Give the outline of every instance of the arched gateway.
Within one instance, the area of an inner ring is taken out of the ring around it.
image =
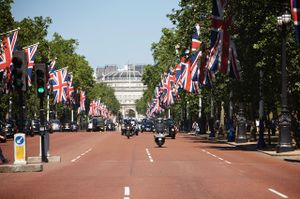
[[[102,77],[97,78],[98,82],[102,82],[111,87],[114,89],[114,93],[121,106],[120,111],[123,117],[124,118],[128,117],[132,117],[134,115],[135,118],[140,118],[144,116],[142,116],[137,114],[135,101],[141,98],[146,87],[142,82],[142,76],[141,72],[133,70],[136,68],[132,67],[129,67],[125,69],[127,70],[118,70],[110,72],[107,74],[102,74]]]

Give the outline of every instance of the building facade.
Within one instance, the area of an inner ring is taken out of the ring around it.
[[[114,69],[108,67],[101,71],[99,68],[100,73],[96,74],[96,80],[109,86],[114,89],[114,93],[121,106],[121,110],[120,111],[123,117],[124,118],[133,117],[142,119],[143,115],[138,115],[136,110],[136,106],[135,101],[139,99],[143,96],[144,91],[146,88],[142,81],[142,77],[144,65],[138,65],[137,69],[134,65],[126,65],[120,68],[115,67]],[[109,68],[109,70],[106,69]],[[131,114],[134,113],[134,115]]]

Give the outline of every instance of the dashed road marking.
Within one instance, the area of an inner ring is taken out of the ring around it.
[[[232,163],[228,161],[223,159],[224,158],[219,157],[216,155],[210,152],[205,150],[206,149],[202,149],[202,152],[207,153],[207,154],[219,159],[219,160],[223,161],[228,164],[232,164]]]
[[[283,198],[287,198],[289,197],[271,188],[268,189],[268,190]]]
[[[124,199],[130,199],[130,189],[127,185],[125,188],[124,186]]]
[[[70,161],[73,162],[74,162],[81,158],[81,157],[85,155],[93,149],[91,148],[89,149],[80,155],[75,158]]]
[[[154,161],[150,153],[148,148],[146,148],[146,152],[148,156],[150,162],[154,162]]]

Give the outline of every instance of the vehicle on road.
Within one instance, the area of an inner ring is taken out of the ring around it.
[[[71,123],[70,122],[67,122],[63,123],[62,127],[62,131],[67,132],[71,131]]]
[[[93,117],[89,122],[88,124],[87,131],[105,131],[105,126],[104,119],[101,117]]]
[[[116,130],[116,126],[114,122],[110,119],[109,119],[105,121],[105,127],[106,131],[115,131]]]
[[[2,137],[0,139],[1,144],[2,142],[6,142],[6,134],[4,130],[5,129],[5,125],[1,120],[0,123],[0,134]]]
[[[62,131],[62,129],[61,122],[59,120],[55,119],[54,120],[50,120],[50,124],[52,132],[58,132]]]
[[[16,121],[14,120],[8,120],[6,124],[5,125],[4,132],[5,130],[6,138],[13,138],[15,133],[17,133],[18,129],[16,123]]]
[[[79,128],[79,125],[75,122],[71,122],[71,131],[73,132],[77,132]]]
[[[169,118],[165,120],[164,123],[165,123],[166,135],[168,137],[172,137],[170,138],[175,139],[176,135],[176,131],[175,124],[173,120],[174,119]]]
[[[141,132],[154,132],[154,122],[152,120],[148,119],[144,119],[142,122],[141,127]]]
[[[154,137],[155,143],[159,146],[157,147],[162,147],[162,146],[165,142],[166,131],[166,127],[164,122],[162,118],[158,118],[155,123],[155,132]]]

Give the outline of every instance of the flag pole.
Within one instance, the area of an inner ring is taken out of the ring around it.
[[[39,42],[37,42],[37,43],[23,47],[22,49],[28,48],[36,45],[39,45]]]
[[[0,33],[0,36],[6,35],[12,32],[20,30],[20,27],[17,28],[13,30],[2,33]]]

